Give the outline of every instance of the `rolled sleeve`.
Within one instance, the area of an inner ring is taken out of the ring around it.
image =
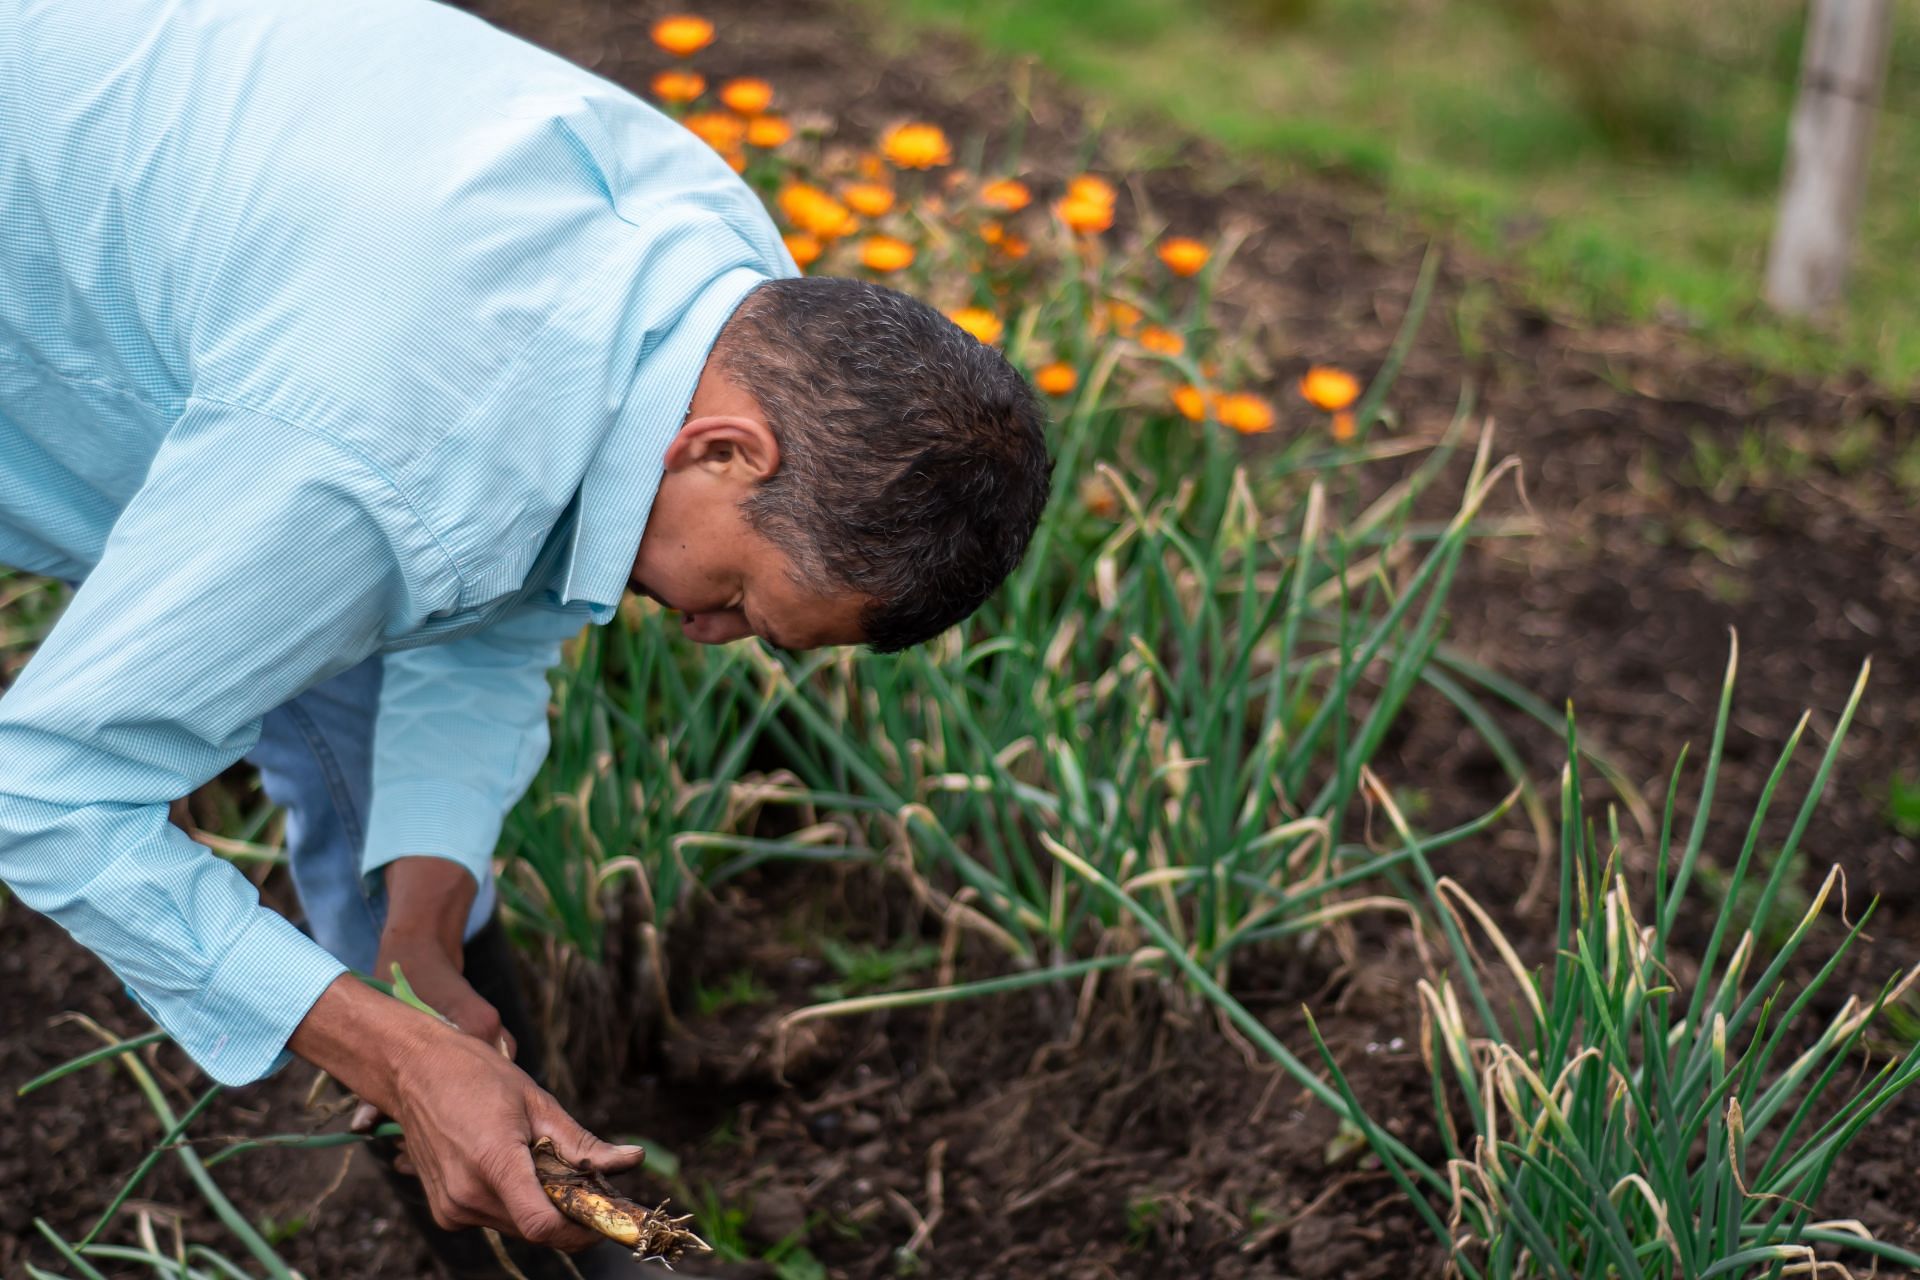
[[[375,734],[372,802],[362,866],[370,892],[381,892],[381,868],[400,857],[433,856],[459,863],[480,883],[486,879],[505,816],[530,784],[549,747],[547,672],[557,663],[562,642],[580,631],[589,619],[580,611],[525,606],[483,630],[446,644],[394,652],[383,658],[382,689]]]
[[[434,545],[392,488],[339,445],[270,417],[226,405],[192,401],[111,533],[102,556],[53,631],[0,703],[0,874],[26,905],[52,917],[112,968],[142,1005],[212,1077],[226,1084],[245,1083],[284,1061],[284,1044],[342,965],[259,901],[247,877],[167,824],[167,805],[232,764],[257,742],[261,716],[306,688],[358,662],[456,591],[450,565],[433,567]]]

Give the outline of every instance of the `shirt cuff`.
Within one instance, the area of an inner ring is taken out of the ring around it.
[[[293,1058],[284,1046],[328,986],[347,969],[342,963],[272,910],[259,906],[257,916],[222,957],[203,992],[170,1031],[195,1062],[218,1083],[228,1086],[247,1084],[279,1070]]]
[[[466,868],[480,886],[491,876],[493,853],[499,839],[504,817],[497,798],[462,784],[446,780],[418,779],[381,782],[374,790],[361,870],[370,894],[377,898],[384,892],[384,880],[377,873],[389,863],[403,857],[432,856],[452,861]]]

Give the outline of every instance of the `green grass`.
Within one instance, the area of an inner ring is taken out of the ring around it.
[[[1575,322],[1612,319],[1678,321],[1709,346],[1782,372],[1826,374],[1858,366],[1896,390],[1920,381],[1920,304],[1906,270],[1920,248],[1920,130],[1900,89],[1906,68],[1920,68],[1920,10],[1898,8],[1889,105],[1877,132],[1849,314],[1815,323],[1782,322],[1758,298],[1777,196],[1800,39],[1798,7],[1773,0],[1716,0],[1662,21],[1645,43],[1572,54],[1575,66],[1541,56],[1512,0],[1430,4],[1383,0],[1098,0],[868,0],[902,46],[924,25],[958,31],[1000,54],[1031,54],[1121,119],[1159,119],[1218,141],[1242,159],[1273,162],[1275,179],[1292,167],[1354,175],[1384,190],[1397,210],[1438,225],[1515,268],[1524,295]],[[1603,77],[1619,59],[1631,61],[1640,116],[1622,126],[1580,95],[1581,71]]]

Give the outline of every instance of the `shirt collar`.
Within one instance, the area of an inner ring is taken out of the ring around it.
[[[665,452],[684,421],[706,359],[725,324],[747,293],[770,276],[754,268],[735,266],[716,276],[693,300],[669,330],[641,356],[626,398],[584,473],[561,589],[561,602],[585,601],[597,623],[610,621],[627,587],[643,532],[663,474]]]

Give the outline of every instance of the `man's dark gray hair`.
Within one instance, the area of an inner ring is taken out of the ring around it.
[[[891,653],[922,642],[969,616],[1020,562],[1048,498],[1053,463],[1045,446],[1043,414],[1030,387],[995,348],[981,343],[931,307],[903,293],[852,279],[814,277],[771,281],[754,288],[726,325],[714,351],[727,375],[755,398],[781,446],[780,467],[741,504],[748,523],[792,558],[801,587],[824,595],[854,594],[866,600],[861,630],[872,649]]]

